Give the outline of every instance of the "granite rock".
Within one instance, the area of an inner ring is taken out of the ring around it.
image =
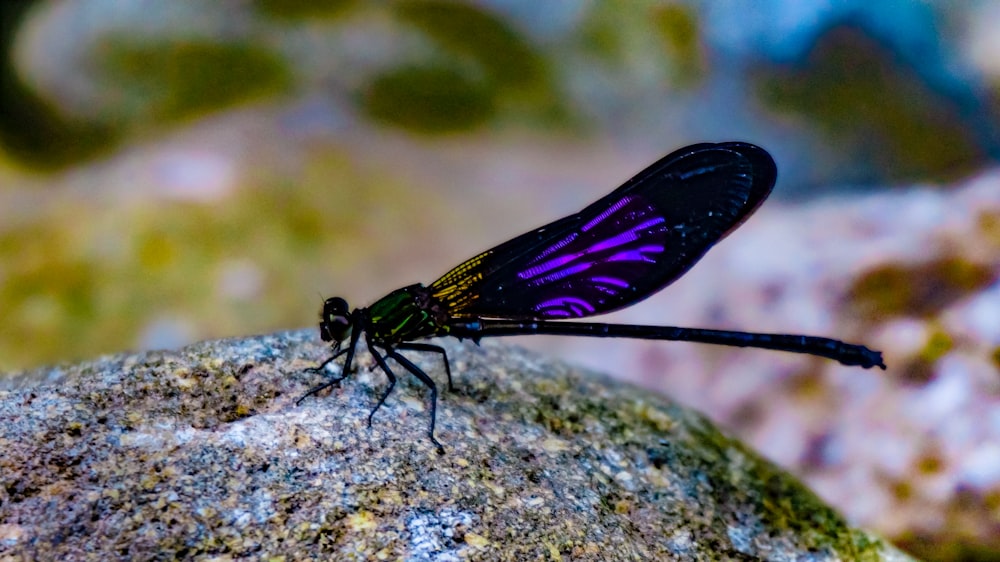
[[[455,376],[455,390],[449,393],[437,355],[411,353],[440,386],[437,437],[448,450],[441,455],[426,437],[429,414],[426,388],[405,375],[368,428],[368,413],[387,382],[366,353],[360,354],[357,372],[340,384],[296,404],[305,391],[324,380],[324,375],[306,371],[327,354],[312,330],[202,343],[179,350],[109,356],[90,362],[34,371],[3,379],[0,395],[0,560],[216,559],[601,560],[734,559],[803,560],[909,560],[891,545],[847,522],[795,479],[714,427],[705,417],[651,393],[499,343],[472,344],[444,341]]]

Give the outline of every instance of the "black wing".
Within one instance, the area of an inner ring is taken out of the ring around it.
[[[577,213],[517,237],[462,263],[429,286],[433,294],[446,305],[453,317],[530,318],[576,318],[603,313],[628,306],[651,295],[683,275],[713,246],[737,227],[767,198],[776,180],[776,166],[768,152],[747,142],[691,145],[661,159],[606,196]]]

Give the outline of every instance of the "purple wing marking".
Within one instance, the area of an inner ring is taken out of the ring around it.
[[[578,231],[570,234],[540,252],[517,277],[541,299],[531,308],[542,317],[561,318],[576,318],[590,315],[601,308],[606,298],[622,293],[631,287],[629,279],[641,279],[657,262],[657,254],[664,253],[669,235],[667,221],[655,208],[640,196],[627,195],[588,222]]]
[[[628,250],[617,253],[604,260],[610,262],[625,261],[642,261],[650,263],[654,263],[656,261],[645,254],[650,253],[662,253],[664,246],[660,245],[658,246],[644,246],[634,250]]]
[[[540,303],[534,309],[544,316],[561,317],[580,317],[595,313],[595,308],[587,301],[581,298],[565,296],[567,297],[559,297],[547,300]]]
[[[584,225],[581,230],[585,232],[590,230],[627,205],[631,199],[630,197],[624,197],[618,202],[611,206],[606,210]]]
[[[595,282],[604,284],[605,285],[611,285],[623,288],[629,287],[629,283],[621,279],[611,277],[601,276],[596,276],[591,278]]]

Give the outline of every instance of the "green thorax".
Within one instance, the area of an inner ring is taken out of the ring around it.
[[[420,283],[396,290],[380,299],[368,307],[367,311],[371,324],[367,328],[375,339],[388,343],[396,343],[447,334],[448,328],[445,324],[447,316],[440,302],[433,298],[428,290]]]

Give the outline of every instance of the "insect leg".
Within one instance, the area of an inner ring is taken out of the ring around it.
[[[374,407],[371,411],[368,418],[368,426],[371,427],[373,417],[377,411],[384,403],[393,390],[397,380],[396,376],[389,367],[385,360],[384,356],[378,352],[371,337],[366,332],[366,341],[368,345],[369,351],[375,359],[377,364],[385,373],[389,381],[389,386],[383,393]],[[392,352],[391,348],[385,347],[387,354]]]
[[[407,350],[422,351],[440,353],[442,357],[447,375],[449,392],[454,392],[454,388],[451,375],[450,364],[445,349],[440,346],[431,344],[410,342],[404,342],[396,345],[396,350]]]
[[[321,372],[325,366],[341,355],[346,353],[346,359],[340,375],[322,384],[312,388],[296,401],[296,405],[300,405],[302,401],[306,398],[338,383],[349,375],[358,341],[360,337],[360,330],[353,330],[350,341],[347,348],[341,349],[337,349],[332,356],[328,358],[318,366],[307,369],[310,372]]]
[[[424,384],[430,389],[431,397],[430,420],[428,435],[429,439],[436,445],[440,454],[445,452],[444,448],[438,440],[434,437],[434,433],[436,418],[437,388],[433,380],[422,370],[415,364],[392,348],[386,348],[387,356],[393,359],[413,374]]]
[[[334,353],[320,364],[316,366],[305,369],[306,372],[315,373],[323,373],[326,366],[333,361],[342,355],[348,352],[348,348],[340,349],[339,345],[334,349]]]

